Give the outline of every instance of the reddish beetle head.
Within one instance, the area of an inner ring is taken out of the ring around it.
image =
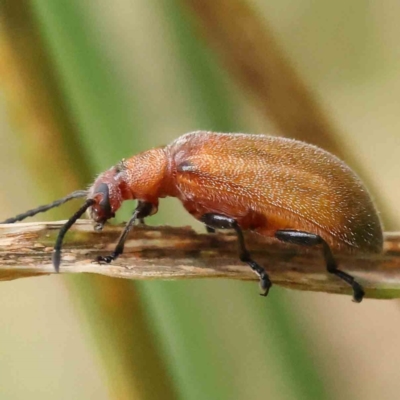
[[[95,202],[88,210],[89,215],[97,224],[94,228],[101,230],[106,221],[111,218],[115,217],[115,213],[120,207],[123,201],[131,197],[126,190],[124,190],[125,185],[124,176],[124,172],[119,164],[117,165],[98,176],[94,183],[88,191],[88,198],[94,200]]]
[[[113,218],[124,200],[135,199],[152,203],[153,205],[153,213],[157,211],[158,197],[165,197],[165,187],[169,186],[166,177],[167,161],[165,153],[162,148],[157,148],[139,154],[127,160],[123,160],[115,166],[98,176],[94,183],[88,192],[87,198],[95,201],[88,210],[90,218],[96,222],[95,229],[101,230],[104,224],[108,219]]]

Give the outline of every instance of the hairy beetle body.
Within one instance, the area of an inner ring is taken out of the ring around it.
[[[323,250],[327,271],[343,280],[352,287],[355,301],[360,302],[364,295],[363,287],[350,275],[338,268],[331,249],[370,252],[382,252],[383,238],[381,223],[375,207],[367,190],[353,171],[335,156],[315,146],[290,139],[260,135],[228,134],[198,131],[183,135],[165,147],[152,149],[122,161],[98,176],[88,191],[77,191],[49,205],[39,207],[5,221],[9,223],[15,222],[57,206],[77,197],[88,197],[83,206],[71,217],[60,231],[55,246],[53,262],[57,272],[60,266],[62,241],[69,228],[87,211],[99,230],[108,219],[112,218],[125,200],[137,199],[139,203],[119,240],[114,252],[108,256],[99,256],[97,261],[109,263],[122,254],[126,237],[136,221],[141,220],[157,212],[160,198],[170,196],[178,198],[188,212],[206,225],[209,231],[217,229],[234,229],[239,240],[240,260],[247,263],[259,277],[263,295],[267,295],[272,284],[266,271],[252,259],[244,241],[242,230],[251,230],[265,236],[272,236],[282,241],[307,246],[320,245]]]
[[[381,223],[369,194],[359,179],[351,169],[335,156],[319,148],[296,140],[270,136],[238,134],[224,134],[196,132],[184,135],[165,148],[166,158],[170,163],[168,181],[173,183],[168,194],[179,198],[187,210],[199,220],[204,213],[217,213],[226,215],[236,219],[242,228],[254,230],[265,236],[273,236],[277,229],[295,229],[316,233],[325,239],[333,248],[356,249],[373,252],[381,252],[383,243]]]

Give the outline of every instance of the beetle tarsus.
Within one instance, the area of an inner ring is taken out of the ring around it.
[[[337,265],[330,248],[326,241],[321,236],[307,232],[292,230],[279,230],[275,232],[275,237],[284,242],[301,245],[309,246],[318,245],[322,245],[324,257],[326,261],[326,265],[327,271],[341,279],[351,286],[353,290],[353,301],[357,303],[361,302],[365,293],[363,288],[352,276],[337,268]]]
[[[361,285],[354,281],[354,283],[352,286],[354,294],[353,295],[353,302],[358,303],[359,303],[362,301],[365,294],[365,293]]]
[[[259,277],[260,281],[259,283],[261,291],[260,295],[265,297],[267,296],[272,285],[272,283],[270,280],[268,275],[264,269],[251,259],[249,259],[246,261],[248,264],[253,269]]]
[[[260,281],[260,285],[262,293],[259,293],[263,296],[267,296],[270,288],[272,284],[265,269],[262,267],[252,259],[245,245],[243,234],[242,230],[235,219],[218,214],[208,213],[201,216],[201,221],[206,224],[206,228],[210,228],[215,231],[215,229],[231,229],[235,230],[238,237],[239,245],[239,257],[242,262],[246,262],[251,268],[259,277]]]
[[[336,268],[334,269],[329,270],[327,271],[337,276],[341,279],[348,283],[352,288],[353,290],[353,300],[355,303],[359,303],[362,301],[365,294],[363,287],[350,275]]]
[[[259,276],[260,280],[259,284],[261,289],[261,291],[260,295],[264,297],[268,295],[269,290],[272,285],[272,284],[264,268],[262,267],[253,260],[252,259],[248,251],[244,247],[244,249],[240,255],[240,260],[247,263],[258,276]],[[244,241],[243,239],[243,243],[244,245]]]
[[[97,256],[95,262],[96,262],[100,264],[108,264],[115,260],[118,256],[113,253],[113,254],[106,256]]]

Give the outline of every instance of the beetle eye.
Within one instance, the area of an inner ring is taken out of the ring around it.
[[[114,213],[112,211],[110,203],[109,194],[109,189],[107,184],[103,183],[101,183],[96,190],[94,194],[94,195],[98,194],[102,194],[102,200],[98,203],[100,207],[105,215],[107,219],[112,217]]]

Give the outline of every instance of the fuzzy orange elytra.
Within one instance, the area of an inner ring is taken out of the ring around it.
[[[320,245],[323,250],[327,271],[348,283],[353,289],[354,301],[360,302],[365,294],[362,286],[351,276],[338,268],[331,249],[367,252],[381,252],[383,244],[382,226],[376,210],[368,192],[359,179],[347,165],[331,154],[315,146],[291,139],[261,135],[229,134],[199,131],[185,134],[166,146],[149,150],[122,161],[98,176],[89,190],[75,192],[48,205],[39,207],[2,222],[12,223],[45,211],[78,197],[87,197],[85,203],[66,223],[60,231],[54,248],[53,261],[55,269],[59,272],[62,242],[67,230],[87,211],[100,230],[108,219],[112,218],[125,200],[138,199],[137,206],[111,255],[97,258],[98,262],[109,263],[123,253],[125,239],[136,221],[154,214],[158,211],[159,198],[170,196],[178,198],[189,213],[206,225],[209,231],[216,229],[233,229],[237,233],[240,249],[240,260],[247,263],[259,277],[263,295],[267,295],[271,284],[268,274],[251,256],[245,245],[242,230],[251,230],[265,236],[272,236],[282,241],[307,246]]]

